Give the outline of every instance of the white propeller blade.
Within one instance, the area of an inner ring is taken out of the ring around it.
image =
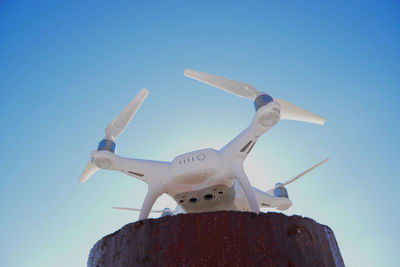
[[[309,172],[314,169],[318,167],[329,160],[329,158],[327,158],[322,161],[318,163],[306,170],[294,177],[290,179],[284,183],[281,184],[284,186],[285,186],[301,177]]]
[[[184,70],[184,75],[191,78],[210,85],[226,91],[244,98],[248,98],[254,100],[258,95],[258,90],[254,87],[248,84],[213,75],[192,70],[188,69]],[[280,104],[281,108],[281,119],[302,121],[321,125],[325,123],[325,119],[308,111],[297,106],[285,100],[274,98],[274,100]]]
[[[127,210],[132,211],[136,211],[140,212],[142,210],[137,208],[133,208],[117,207],[112,207],[112,209]],[[164,211],[162,210],[152,210],[149,212],[156,213],[161,213]]]
[[[143,88],[131,101],[114,119],[106,128],[105,131],[106,140],[107,139],[114,141],[125,129],[147,96],[149,92],[147,89]]]
[[[225,78],[189,69],[185,69],[184,74],[186,76],[199,81],[210,85],[231,93],[237,95],[241,97],[248,98],[254,100],[256,97],[258,92],[256,88],[248,84],[241,82],[235,81]]]
[[[83,183],[84,182],[88,179],[99,169],[95,164],[90,161],[89,161],[81,175],[79,179],[79,181]]]
[[[105,131],[106,139],[113,141],[123,132],[147,96],[149,92],[147,89],[143,88],[131,101],[114,119],[106,128]],[[85,168],[79,179],[80,182],[85,182],[89,178],[99,169],[94,163],[90,161]]]
[[[284,183],[282,183],[282,186],[285,186],[289,184],[306,174],[314,169],[318,167],[330,159],[328,158],[326,158],[326,159],[318,163],[306,170],[301,173],[290,179]],[[266,192],[273,195],[273,192],[275,188],[274,188],[267,191]]]
[[[292,120],[300,121],[318,124],[322,125],[324,124],[326,120],[324,118],[310,112],[291,103],[287,101],[282,99],[274,98],[274,102],[275,101],[280,104],[281,110],[280,115],[281,119]]]

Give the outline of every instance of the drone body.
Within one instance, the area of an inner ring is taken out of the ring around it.
[[[153,161],[137,159],[124,158],[115,154],[115,145],[114,140],[122,133],[149,92],[144,88],[128,105],[106,128],[106,137],[100,143],[97,151],[92,152],[90,161],[79,179],[83,183],[100,168],[119,171],[138,179],[148,184],[148,190],[140,212],[139,220],[147,218],[157,198],[166,193],[176,201],[178,207],[185,212],[198,212],[224,210],[247,210],[259,213],[261,207],[270,207],[282,210],[289,208],[292,204],[284,186],[298,178],[326,161],[321,162],[285,183],[276,185],[274,189],[264,192],[251,186],[250,182],[243,169],[244,160],[260,137],[282,119],[292,119],[321,124],[325,123],[324,119],[283,100],[275,99],[264,93],[260,93],[250,85],[191,70],[186,70],[185,75],[246,98],[254,99],[256,112],[249,126],[220,150],[209,148],[194,151],[177,156],[170,162]],[[163,212],[173,214],[169,209]]]

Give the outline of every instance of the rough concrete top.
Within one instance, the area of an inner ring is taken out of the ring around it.
[[[281,213],[262,213],[258,215],[248,212],[223,211],[217,212],[183,214],[155,219],[148,219],[128,224],[117,231],[99,240],[90,251],[88,266],[94,267],[109,266],[229,266],[344,266],[342,258],[332,230],[327,226],[319,224],[311,219],[298,216],[287,216]]]

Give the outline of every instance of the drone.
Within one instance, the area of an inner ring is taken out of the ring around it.
[[[285,100],[272,97],[266,93],[258,91],[255,87],[245,83],[197,71],[186,69],[183,74],[188,77],[221,89],[243,98],[254,100],[255,114],[249,126],[236,137],[219,150],[208,148],[197,150],[176,156],[171,162],[156,161],[121,157],[115,153],[116,146],[115,141],[125,129],[149,93],[144,87],[111,122],[105,129],[105,138],[99,142],[97,150],[92,152],[88,163],[78,181],[84,182],[100,169],[115,170],[145,182],[148,186],[148,190],[142,205],[141,209],[121,208],[115,208],[140,211],[139,220],[148,218],[150,212],[159,212],[163,215],[172,215],[183,212],[188,213],[228,210],[247,211],[259,213],[261,208],[274,208],[278,210],[287,210],[292,204],[285,186],[327,161],[328,159],[322,161],[283,183],[278,183],[271,190],[263,191],[252,186],[243,166],[245,160],[259,138],[281,120],[293,120],[307,122],[321,125],[325,124],[325,119],[293,104]],[[161,210],[152,210],[154,203],[162,194],[167,194],[177,202],[177,208],[173,211],[168,208]]]

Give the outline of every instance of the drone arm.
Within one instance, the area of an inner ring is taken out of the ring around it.
[[[147,183],[150,178],[161,177],[165,177],[169,172],[169,167],[170,163],[166,162],[154,161],[138,159],[133,159],[121,157],[115,154],[108,151],[94,151],[91,156],[92,160],[98,168],[120,171],[128,175],[141,180]]]
[[[252,212],[258,213],[260,212],[259,205],[256,198],[255,192],[254,192],[249,180],[243,169],[236,169],[235,171],[234,169],[234,174],[239,182],[246,196],[250,206]]]
[[[223,147],[220,151],[224,157],[229,157],[234,155],[237,157],[244,159],[250,151],[259,137],[255,135],[252,125],[250,125],[229,143]]]
[[[254,187],[252,189],[256,197],[258,203],[260,207],[263,207],[276,208],[279,210],[285,210],[292,206],[292,203],[290,199],[286,197],[276,197],[272,195],[267,192],[264,192]]]
[[[120,167],[120,171],[128,175],[139,179],[143,181],[147,182],[150,178],[163,177],[167,176],[169,171],[169,162],[164,162],[147,160],[118,157],[118,166]]]
[[[250,125],[229,143],[223,147],[220,151],[225,159],[238,158],[244,160],[255,144],[260,136],[262,135],[276,124],[279,120],[279,116],[276,112],[276,103],[272,103],[269,104],[258,109]]]

